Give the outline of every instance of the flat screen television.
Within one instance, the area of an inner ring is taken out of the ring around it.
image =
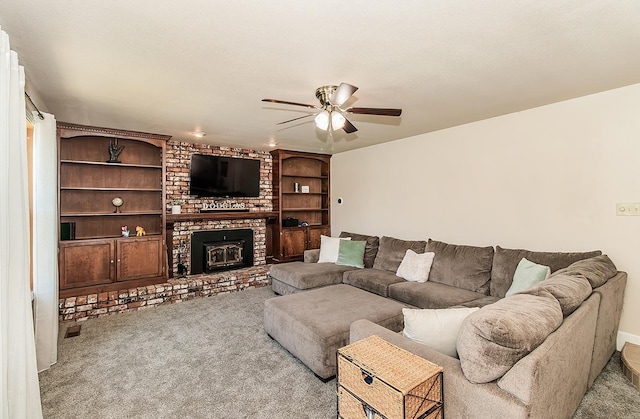
[[[202,197],[260,197],[260,160],[227,157],[210,155],[193,154],[191,158],[190,177],[190,194]]]

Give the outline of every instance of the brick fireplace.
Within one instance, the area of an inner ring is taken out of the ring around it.
[[[193,251],[200,252],[200,248],[195,250],[191,242],[193,234],[205,231],[236,230],[249,229],[253,231],[253,251],[244,248],[244,257],[249,256],[253,258],[252,266],[266,265],[267,249],[267,216],[259,219],[259,213],[269,214],[272,210],[272,156],[267,152],[238,148],[222,147],[173,141],[169,141],[167,149],[167,176],[166,181],[167,203],[180,202],[182,213],[193,218],[177,220],[172,223],[172,232],[168,232],[167,244],[174,249],[169,256],[171,263],[169,270],[176,277],[178,273],[178,260],[187,267],[187,272],[192,273],[199,270],[193,271]],[[201,198],[189,195],[189,167],[192,154],[207,154],[260,160],[260,196],[256,198],[235,198],[231,199]],[[223,219],[215,219],[197,218],[204,204],[211,204],[215,202],[224,202],[232,205],[241,204],[247,212],[237,211],[237,215]],[[197,264],[201,263],[198,259]]]

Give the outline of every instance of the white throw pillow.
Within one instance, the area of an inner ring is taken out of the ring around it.
[[[505,295],[507,297],[518,292],[523,291],[548,278],[550,274],[550,268],[547,266],[541,265],[530,261],[525,258],[522,258],[517,267],[510,287],[507,291]]]
[[[318,263],[336,263],[338,258],[339,250],[339,246],[340,240],[351,240],[351,237],[345,238],[335,238],[323,235],[321,235],[321,242]]]
[[[397,270],[396,275],[403,278],[408,281],[419,282],[426,282],[428,279],[431,267],[435,254],[434,252],[417,253],[411,249],[407,249],[404,257],[400,265]]]
[[[457,349],[456,349],[458,333],[463,322],[468,315],[478,310],[478,307],[468,308],[430,309],[413,309],[403,308],[402,310],[404,317],[404,326],[403,335],[415,341],[426,345],[440,352],[457,358]]]

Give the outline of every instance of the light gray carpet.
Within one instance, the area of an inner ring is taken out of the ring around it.
[[[73,418],[84,417],[109,418],[336,418],[335,380],[323,383],[295,358],[264,333],[262,326],[263,302],[274,295],[268,287],[194,300],[132,313],[116,315],[84,322],[80,337],[61,339],[66,327],[61,328],[58,364],[40,375],[44,418]],[[640,418],[640,393],[621,375],[617,353],[585,397],[576,414],[575,418]]]

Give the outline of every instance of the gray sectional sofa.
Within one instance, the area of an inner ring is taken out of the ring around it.
[[[367,242],[363,269],[317,262],[318,250],[305,252],[305,261],[273,265],[270,272],[273,290],[280,296],[265,301],[264,325],[266,332],[325,380],[335,374],[335,350],[341,346],[374,334],[443,367],[445,411],[449,417],[567,418],[572,415],[586,392],[615,351],[617,333],[627,275],[616,268],[608,257],[599,251],[576,253],[540,252],[517,249],[455,245],[433,240],[411,241],[342,232],[340,236]],[[465,319],[458,336],[457,347],[459,358],[451,357],[403,336],[403,307],[436,309],[455,307],[482,307]],[[551,277],[528,289],[505,298],[518,264],[523,257],[533,262],[551,267]],[[395,274],[408,248],[420,253],[427,251],[435,253],[428,282],[408,282]]]

